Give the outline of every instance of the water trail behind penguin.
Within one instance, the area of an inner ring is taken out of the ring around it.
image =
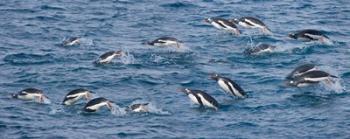
[[[122,108],[116,104],[112,104],[111,114],[115,115],[116,116],[122,116],[126,115],[126,109],[124,108]]]

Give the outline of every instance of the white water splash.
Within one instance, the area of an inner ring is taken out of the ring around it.
[[[183,44],[184,43],[179,43],[179,47],[178,48],[176,47],[171,47],[170,50],[178,52],[186,52],[190,51],[190,48]]]
[[[45,97],[42,98],[42,101],[39,97],[35,99],[34,98],[34,102],[45,104],[51,104],[51,100]]]
[[[124,51],[124,54],[119,58],[117,62],[125,64],[134,64],[135,63],[135,59],[133,55],[128,52],[130,51]]]
[[[80,37],[79,40],[79,44],[71,45],[73,46],[77,45],[90,46],[94,46],[94,44],[95,44],[93,40],[89,38]],[[70,38],[68,37],[64,37],[62,40],[63,43],[65,41]]]
[[[169,112],[157,107],[157,106],[152,103],[149,103],[148,105],[148,109],[150,113],[153,113],[163,115],[170,115],[170,112]]]
[[[164,61],[166,59],[164,57],[154,54],[152,54],[150,59],[152,59],[152,61],[156,63],[160,63]]]
[[[325,81],[321,82],[321,86],[323,86],[326,90],[330,91],[334,91],[336,93],[342,93],[346,91],[345,86],[342,86],[341,81],[341,79],[332,79],[329,81]]]
[[[114,104],[112,105],[111,114],[117,116],[122,116],[126,115],[126,109],[124,108],[122,108],[116,104]]]
[[[50,115],[54,115],[60,112],[64,112],[62,105],[54,105],[50,107],[49,115],[50,113]]]
[[[86,46],[94,46],[94,41],[92,39],[86,38],[80,38],[80,44]]]
[[[130,106],[136,104],[143,104],[148,103],[147,108],[149,113],[152,113],[162,115],[170,115],[170,112],[164,110],[158,107],[153,103],[152,102],[148,102],[139,100],[135,100],[137,101],[132,102]]]
[[[251,35],[249,35],[250,42],[249,40],[250,47],[253,47],[254,45],[254,43]]]
[[[323,42],[324,44],[329,45],[334,45],[334,42],[332,40],[328,39],[324,39]]]

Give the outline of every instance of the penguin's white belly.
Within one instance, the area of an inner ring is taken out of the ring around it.
[[[215,106],[207,100],[200,94],[197,95],[200,97],[200,98],[204,106],[205,106],[217,109],[217,107]]]
[[[70,95],[66,97],[76,97],[65,101],[64,104],[66,105],[70,105],[74,103],[83,97],[83,95]]]
[[[211,22],[211,24],[215,27],[219,29],[226,29],[224,28],[219,24],[215,22]]]
[[[269,47],[270,48],[264,49],[263,49],[259,51],[256,53],[254,54],[257,54],[269,52],[273,52],[273,49]]]
[[[135,112],[148,112],[148,108],[145,106],[141,106],[133,110]]]
[[[114,57],[114,55],[110,55],[112,56],[109,56],[105,59],[101,59],[100,62],[103,63],[107,63],[111,61]]]
[[[69,46],[77,44],[81,43],[80,42],[79,40],[75,40],[73,41],[68,43],[67,45]]]
[[[252,20],[248,20],[246,19],[245,21],[252,25],[252,28],[265,28],[265,26],[261,25],[251,21]]]
[[[107,105],[107,102],[101,102],[101,103],[91,106],[87,107],[87,109],[96,110],[97,110],[101,107]]]
[[[311,83],[301,83],[297,84],[297,87],[306,87],[311,85]]]
[[[231,95],[235,95],[240,97],[244,97],[243,96],[232,84],[228,82],[228,84],[224,84],[226,83],[222,80],[219,80],[218,82],[219,86],[221,86],[224,90],[225,91]],[[229,87],[231,87],[233,92],[232,93]]]
[[[256,28],[244,22],[239,22],[238,24],[246,28]]]
[[[200,104],[197,99],[193,94],[188,94],[188,96],[191,100],[193,102],[196,104]]]
[[[18,95],[18,98],[24,100],[34,100],[40,98],[38,97],[40,96],[31,94],[27,94],[25,95]]]
[[[225,26],[225,30],[229,31],[233,31],[233,32],[237,30],[237,29],[230,26]]]
[[[165,41],[164,45],[173,45],[178,43],[175,41]]]
[[[315,81],[315,82],[327,80],[330,78],[328,77],[320,77],[318,78],[304,78],[304,80],[311,81]]]
[[[218,80],[218,83],[221,88],[227,93],[231,95],[235,95],[231,93],[234,93],[232,92],[231,92],[229,88],[225,83],[223,80]]]

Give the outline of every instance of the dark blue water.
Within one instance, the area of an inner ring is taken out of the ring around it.
[[[331,138],[350,138],[350,96],[346,86],[350,83],[350,36],[350,2],[346,0],[340,1],[288,1],[282,2],[254,0],[216,1],[206,0],[193,2],[187,1],[154,1],[138,0],[134,1],[82,0],[69,1],[63,0],[42,1],[2,0],[0,4],[0,84],[1,88],[0,105],[0,138],[157,138]],[[59,105],[66,93],[77,88],[87,88],[102,96],[114,101],[122,108],[136,102],[151,102],[153,109],[151,113],[140,113],[112,114],[106,110],[95,114],[85,114],[81,112],[84,102],[71,107],[64,107]],[[317,85],[305,88],[288,88],[283,85],[284,77],[295,67],[304,63],[314,63],[324,70],[340,77],[336,86]],[[256,16],[266,23],[275,35],[265,36],[256,31],[244,29],[244,34],[238,37],[220,31],[202,22],[205,17],[215,17],[232,18],[242,16]],[[221,105],[220,110],[200,109],[189,101],[185,95],[175,91],[181,87],[187,87],[206,91],[218,100]],[[223,93],[215,82],[208,79],[208,74],[216,72],[235,80],[250,96],[246,99],[233,99]],[[324,30],[335,43],[331,45],[327,45],[294,41],[286,37],[289,32],[309,28]],[[28,87],[41,88],[49,97],[52,103],[48,105],[11,99],[9,95]],[[173,36],[184,42],[181,50],[145,46],[141,43],[162,36]],[[92,63],[104,52],[119,49],[129,52],[129,56],[108,65],[96,65]],[[260,43],[269,43],[279,46],[279,50],[273,53],[252,57],[241,54],[246,48]],[[82,44],[76,47],[66,47],[59,46],[64,39],[73,36],[83,37]]]

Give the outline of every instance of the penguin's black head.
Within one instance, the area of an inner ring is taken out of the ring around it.
[[[209,18],[207,18],[203,20],[204,22],[209,23],[211,22],[211,19]]]
[[[298,86],[299,80],[295,78],[293,79],[288,79],[285,81],[285,85],[293,87]]]
[[[122,50],[118,50],[117,52],[116,50],[114,54],[118,56],[120,56],[124,55],[124,52]]]
[[[210,76],[210,79],[216,80],[217,81],[220,77],[218,74],[214,73],[213,72]]]
[[[178,91],[181,92],[188,94],[192,91],[191,90],[187,88],[179,88]]]
[[[235,24],[238,24],[239,23],[239,19],[235,18],[234,19],[230,19],[229,21]]]
[[[144,106],[146,106],[150,103],[142,103],[138,104],[134,104],[128,107],[132,110],[134,110],[138,108]]]
[[[144,42],[145,45],[149,45],[154,46],[155,45],[155,41],[148,41]]]
[[[293,33],[289,33],[288,36],[289,37],[295,39],[297,39],[297,35]]]

